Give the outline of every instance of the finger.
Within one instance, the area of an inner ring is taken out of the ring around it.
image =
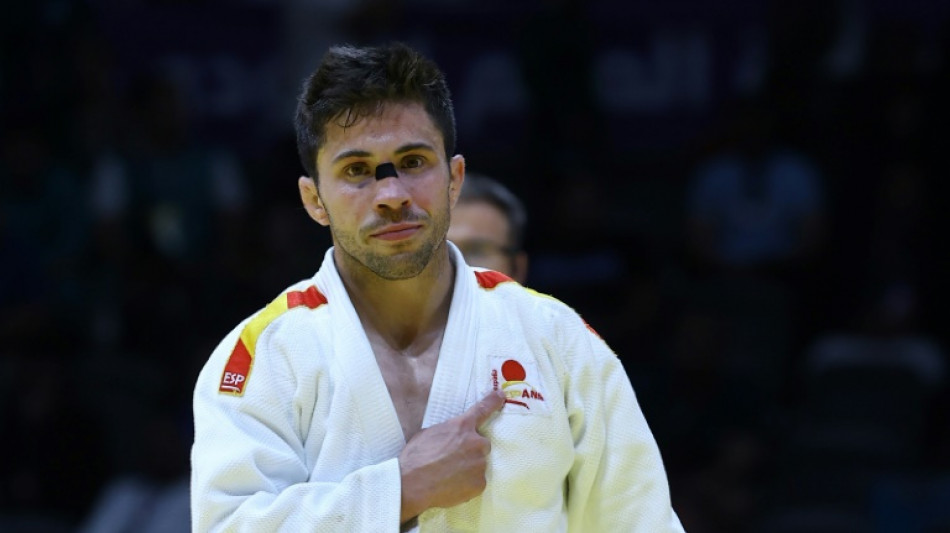
[[[468,409],[462,416],[466,419],[471,421],[476,428],[486,421],[492,414],[500,410],[504,406],[505,398],[503,391],[492,391]]]

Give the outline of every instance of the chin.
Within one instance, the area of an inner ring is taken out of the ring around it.
[[[416,277],[421,274],[432,260],[433,253],[426,253],[428,250],[416,250],[411,252],[406,252],[385,256],[374,256],[365,261],[364,265],[381,278],[392,281],[410,279]]]

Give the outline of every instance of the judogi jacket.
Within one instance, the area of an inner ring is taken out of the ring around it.
[[[468,267],[456,247],[448,244],[457,270],[448,320],[422,426],[428,427],[459,415],[493,389],[504,389],[507,399],[503,408],[480,428],[491,441],[484,493],[452,508],[432,508],[422,513],[411,530],[423,532],[491,532],[521,530],[545,532],[683,532],[672,506],[661,456],[621,363],[604,341],[570,308],[554,298],[529,290],[499,273]],[[369,342],[335,266],[331,248],[315,277],[293,285],[268,305],[239,324],[214,351],[199,375],[194,394],[195,439],[192,450],[192,523],[194,532],[399,532],[401,481],[397,456],[406,444],[401,426]]]

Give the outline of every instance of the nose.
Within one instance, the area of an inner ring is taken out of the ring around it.
[[[391,210],[399,210],[410,205],[411,201],[409,192],[404,181],[395,176],[383,178],[375,182],[376,192],[376,201],[377,209],[382,211]]]

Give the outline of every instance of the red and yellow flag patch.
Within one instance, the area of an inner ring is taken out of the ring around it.
[[[302,291],[291,291],[283,294],[274,300],[255,316],[245,325],[224,369],[219,387],[219,392],[238,396],[242,396],[253,366],[257,341],[262,332],[279,316],[290,309],[302,306],[314,309],[328,302],[326,298],[314,285]]]

